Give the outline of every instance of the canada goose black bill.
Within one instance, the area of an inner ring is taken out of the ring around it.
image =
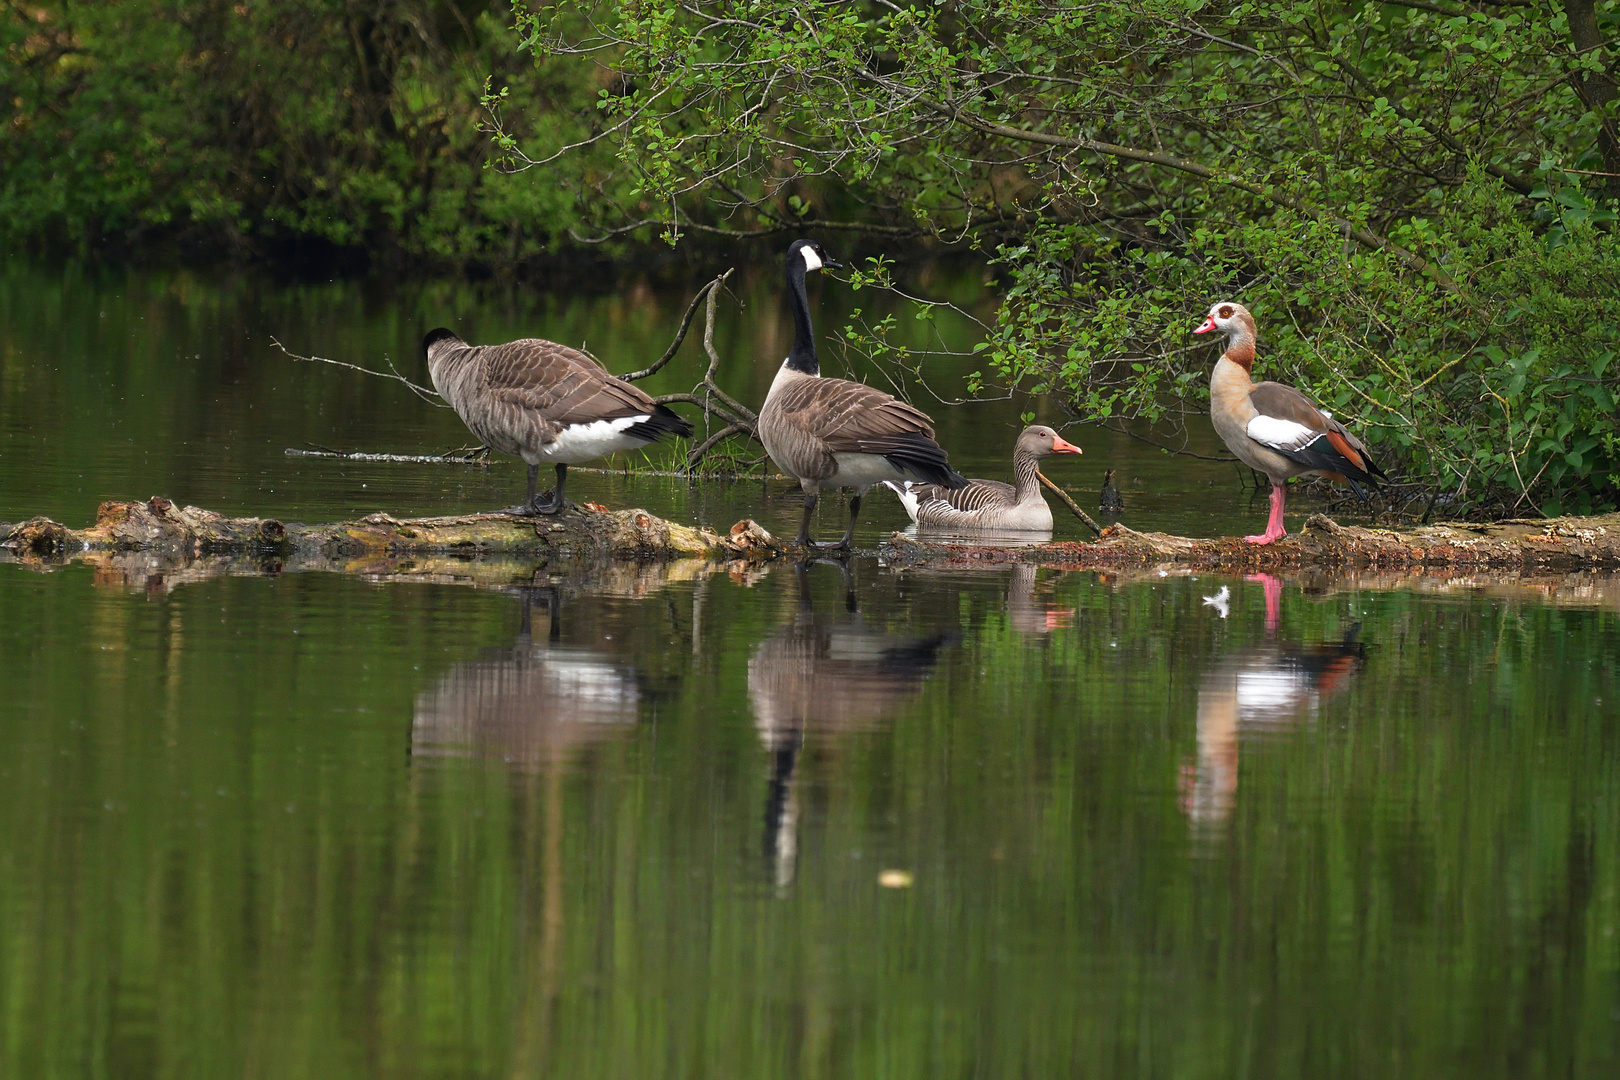
[[[587,462],[618,451],[642,448],[666,434],[691,436],[692,424],[633,385],[615,377],[582,352],[544,339],[522,339],[500,345],[470,346],[447,328],[428,332],[423,343],[432,383],[480,441],[496,450],[522,458],[528,464],[526,502],[507,511],[520,514],[555,514],[567,505],[563,495],[568,465]],[[542,497],[536,494],[538,467],[543,462],[555,463],[556,488]]]
[[[853,488],[848,527],[837,548],[849,549],[863,495],[877,482],[914,480],[954,489],[968,482],[949,467],[948,454],[936,443],[930,417],[914,407],[863,383],[821,377],[806,289],[807,272],[839,265],[816,242],[802,239],[792,242],[786,253],[786,296],[795,324],[794,344],[773,382],[759,416],[758,434],[773,461],[787,474],[798,480],[804,493],[804,513],[796,543],[812,547],[808,525],[823,488]]]

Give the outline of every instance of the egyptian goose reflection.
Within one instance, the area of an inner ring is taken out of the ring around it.
[[[562,647],[555,591],[524,590],[521,627],[515,644],[453,667],[435,688],[418,696],[412,732],[412,757],[481,757],[499,759],[519,769],[533,770],[564,761],[583,746],[629,734],[639,717],[641,696],[634,669],[605,653]],[[532,641],[531,610],[537,593],[546,600],[549,629],[544,645]]]
[[[776,884],[782,888],[792,883],[796,867],[799,759],[806,739],[874,730],[910,704],[935,666],[941,649],[956,638],[950,633],[913,637],[890,634],[868,626],[857,611],[848,563],[844,563],[847,614],[834,618],[816,617],[811,606],[806,563],[796,566],[799,601],[793,620],[758,646],[748,664],[747,687],[761,741],[772,757],[764,826],[764,855],[773,862]]]
[[[1181,807],[1196,826],[1215,827],[1229,819],[1236,801],[1240,740],[1266,737],[1314,719],[1322,703],[1344,690],[1365,663],[1359,623],[1350,627],[1342,641],[1305,644],[1280,643],[1273,640],[1227,657],[1204,677],[1198,695],[1196,763],[1183,768]]]

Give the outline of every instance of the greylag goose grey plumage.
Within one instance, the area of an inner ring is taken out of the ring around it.
[[[863,496],[875,483],[914,480],[954,489],[967,482],[949,467],[948,455],[935,440],[930,417],[914,407],[864,383],[821,377],[806,290],[806,274],[812,270],[838,266],[816,242],[800,239],[789,246],[786,258],[787,295],[795,326],[794,344],[775,377],[759,415],[757,432],[772,460],[787,474],[799,481],[804,495],[804,514],[796,543],[810,547],[809,524],[821,490],[828,488],[853,488],[848,526],[839,547],[847,549],[852,543],[855,524]]]
[[[619,451],[642,448],[666,434],[691,436],[692,424],[633,385],[615,377],[585,353],[551,341],[533,338],[486,346],[469,345],[448,329],[438,328],[427,334],[423,342],[432,383],[480,441],[498,451],[522,458],[528,466],[526,502],[509,512],[528,514],[555,514],[566,505],[563,494],[567,468]],[[545,496],[536,496],[538,467],[543,462],[555,463],[556,488]]]
[[[1213,426],[1238,459],[1267,475],[1271,483],[1271,510],[1265,534],[1244,537],[1250,543],[1268,544],[1287,536],[1283,523],[1286,479],[1310,474],[1348,483],[1359,498],[1367,502],[1362,483],[1375,488],[1384,475],[1361,441],[1299,390],[1276,382],[1252,383],[1257,331],[1252,314],[1241,304],[1225,301],[1214,304],[1195,335],[1219,330],[1227,335],[1228,345],[1214,367],[1211,378],[1211,417]]]
[[[1040,491],[1039,460],[1053,454],[1081,454],[1083,450],[1062,438],[1055,430],[1041,424],[1025,428],[1016,442],[1013,456],[1015,485],[993,480],[970,479],[962,487],[948,488],[927,484],[888,482],[888,486],[896,492],[911,519],[922,527],[1019,532],[1052,532],[1053,516]]]

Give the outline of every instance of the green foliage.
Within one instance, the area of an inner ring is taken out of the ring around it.
[[[1242,298],[1261,320],[1264,371],[1301,382],[1365,431],[1382,456],[1410,479],[1494,507],[1612,507],[1620,496],[1612,355],[1620,344],[1612,202],[1620,190],[1620,142],[1612,134],[1616,87],[1605,37],[1620,19],[1616,0],[1563,7],[1440,3],[1417,6],[1256,0],[1217,10],[1195,0],[1071,4],[1048,0],[963,0],[927,5],[655,0],[599,8],[586,26],[568,5],[518,6],[523,46],[547,63],[571,56],[611,58],[625,89],[600,101],[620,161],[653,213],[598,206],[603,228],[658,230],[668,242],[693,229],[746,236],[840,227],[961,242],[990,254],[1000,275],[1001,307],[984,351],[995,380],[1057,395],[1082,418],[1176,420],[1203,407],[1209,351],[1187,334],[1212,300]]]
[[[479,97],[492,72],[526,110],[528,135],[567,140],[580,135],[579,115],[589,121],[594,88],[579,85],[568,64],[539,69],[517,63],[509,13],[501,0],[274,0],[138,0],[93,4],[43,1],[0,6],[0,97],[6,109],[0,131],[0,243],[48,239],[74,248],[145,244],[176,237],[247,253],[312,242],[415,262],[510,261],[555,246],[577,214],[578,187],[530,184],[486,167]]]

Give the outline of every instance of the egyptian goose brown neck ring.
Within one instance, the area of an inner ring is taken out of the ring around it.
[[[1227,335],[1228,344],[1210,376],[1212,425],[1239,460],[1266,474],[1272,483],[1270,515],[1265,533],[1244,538],[1251,543],[1268,544],[1284,537],[1285,482],[1289,477],[1314,475],[1349,484],[1357,496],[1367,503],[1363,484],[1376,489],[1379,478],[1386,478],[1361,441],[1299,390],[1274,382],[1253,383],[1251,373],[1255,361],[1256,327],[1252,314],[1240,304],[1228,301],[1214,303],[1196,335],[1219,330]]]
[[[432,383],[478,439],[495,450],[523,458],[527,465],[527,495],[524,504],[506,510],[516,514],[555,514],[567,505],[563,492],[568,467],[621,451],[641,448],[669,433],[688,437],[694,432],[690,423],[631,384],[611,375],[590,357],[577,350],[544,339],[523,339],[499,345],[472,346],[442,327],[427,334],[423,343]],[[555,463],[556,489],[541,498],[535,495],[540,462]]]
[[[912,521],[925,528],[1051,533],[1054,524],[1051,512],[1040,491],[1039,460],[1053,454],[1081,454],[1081,449],[1063,438],[1050,427],[1035,424],[1022,431],[1015,445],[1013,460],[1015,485],[993,480],[971,479],[955,490],[928,484],[886,482],[896,492]]]
[[[786,256],[787,299],[796,325],[793,348],[780,367],[759,413],[758,436],[778,468],[798,481],[804,494],[804,512],[796,543],[810,547],[809,524],[822,488],[851,488],[849,523],[838,548],[849,549],[863,495],[877,482],[915,480],[955,489],[967,482],[949,467],[948,455],[934,439],[930,417],[914,407],[866,384],[820,376],[806,289],[807,272],[838,265],[816,242],[800,239],[789,246]]]

